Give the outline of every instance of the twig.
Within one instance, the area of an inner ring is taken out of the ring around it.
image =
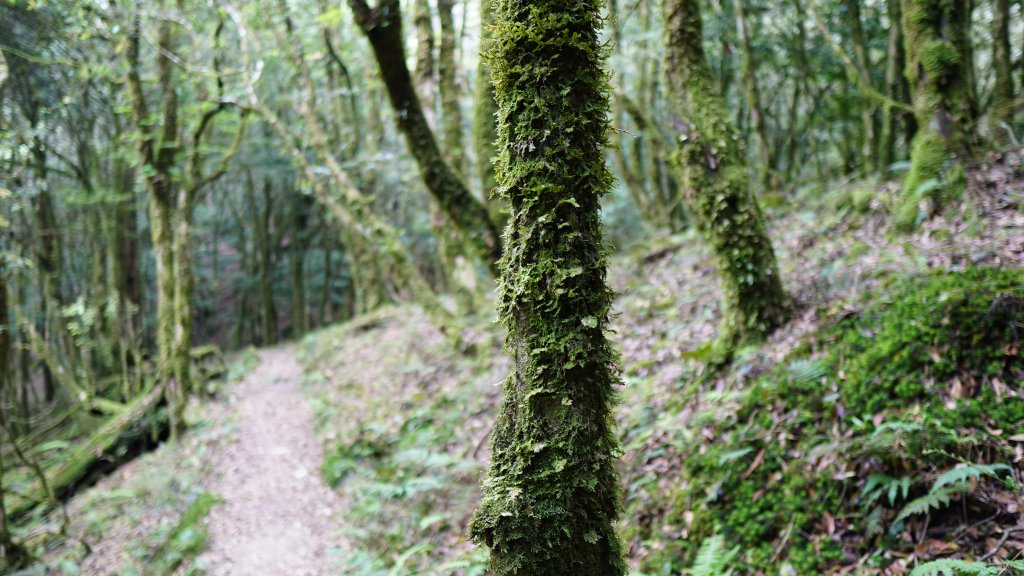
[[[1009,538],[1011,534],[1024,529],[1024,528],[1012,528],[1008,529],[1004,529],[1003,536],[994,548],[990,551],[978,557],[978,560],[983,562],[995,556],[1004,545]]]

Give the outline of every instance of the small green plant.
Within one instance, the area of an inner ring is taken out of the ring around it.
[[[1002,576],[1012,574],[1024,569],[1024,561],[1009,561],[999,564],[980,562],[975,562],[953,559],[940,559],[921,564],[911,572],[909,576]],[[1015,570],[1009,573],[1008,569]]]
[[[734,572],[729,566],[736,559],[740,547],[727,548],[724,536],[720,534],[714,534],[703,541],[694,561],[686,573],[690,576],[729,576]]]
[[[917,514],[921,514],[940,509],[948,505],[954,495],[969,493],[972,489],[972,482],[984,476],[993,477],[998,477],[999,472],[1012,470],[1007,464],[968,464],[956,467],[940,475],[933,484],[928,494],[911,501],[902,509],[895,520],[900,521]]]

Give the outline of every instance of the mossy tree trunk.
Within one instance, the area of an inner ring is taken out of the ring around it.
[[[481,503],[469,528],[474,540],[491,548],[490,566],[496,576],[550,576],[555,575],[614,576],[626,573],[620,544],[613,525],[619,514],[618,480],[614,465],[619,449],[611,413],[617,379],[616,354],[605,336],[613,294],[606,285],[606,252],[599,213],[600,198],[610,190],[613,181],[603,159],[609,128],[608,86],[599,31],[602,25],[601,0],[498,0],[493,52],[493,72],[499,109],[499,152],[497,168],[499,187],[511,207],[511,221],[506,230],[507,251],[501,262],[499,313],[508,330],[507,346],[515,365],[504,387],[504,398],[492,440],[492,460]]]
[[[191,387],[190,368],[191,356],[192,300],[194,289],[191,242],[191,233],[195,201],[200,190],[224,175],[244,136],[245,115],[241,114],[231,147],[223,153],[214,171],[204,172],[204,137],[212,128],[215,117],[229,107],[223,103],[223,79],[217,75],[218,105],[208,109],[198,118],[194,129],[189,135],[187,156],[179,114],[178,87],[174,72],[179,64],[173,60],[178,49],[177,19],[165,18],[159,22],[156,59],[158,93],[160,97],[159,123],[153,122],[142,79],[141,48],[142,26],[140,14],[136,14],[128,39],[126,55],[128,65],[127,84],[135,128],[139,134],[136,145],[137,162],[145,176],[145,184],[148,192],[151,237],[156,263],[157,305],[156,321],[157,343],[157,381],[168,402],[171,431],[175,435],[182,430],[185,399]],[[214,34],[214,45],[218,47],[223,25],[217,25]],[[185,11],[185,2],[179,0],[175,6],[178,11]],[[214,70],[219,71],[219,60],[214,57]]]
[[[392,105],[396,112],[396,121],[406,140],[410,152],[416,160],[425,184],[439,205],[465,237],[477,256],[485,262],[497,274],[497,261],[501,254],[501,242],[498,231],[482,202],[475,198],[446,160],[427,121],[407,67],[399,0],[382,0],[373,8],[364,0],[348,0],[357,22],[370,42]]]
[[[500,200],[492,195],[498,185],[492,160],[495,154],[495,143],[497,139],[497,106],[491,74],[490,63],[485,52],[490,43],[494,12],[492,0],[481,0],[480,5],[481,35],[481,54],[477,65],[473,115],[473,137],[477,161],[477,176],[479,180],[483,200],[488,207],[493,221],[500,222]]]
[[[691,209],[710,245],[719,265],[722,283],[724,312],[723,342],[734,343],[756,341],[763,338],[785,322],[789,315],[788,298],[783,288],[773,248],[766,232],[761,210],[751,192],[741,135],[729,120],[725,103],[717,92],[702,42],[702,22],[698,0],[663,0],[667,38],[666,65],[671,93],[677,104],[677,124],[683,127],[679,138],[678,162]]]
[[[910,171],[904,183],[905,205],[900,214],[901,224],[914,224],[918,214],[917,207],[924,190],[935,199],[960,192],[964,184],[963,168],[958,162],[972,150],[974,114],[970,85],[971,66],[964,56],[970,53],[970,24],[971,0],[902,0],[902,13],[907,63],[906,74],[911,90],[915,115],[919,128],[912,145]],[[940,182],[940,186],[923,186],[932,181]]]
[[[1002,142],[1010,142],[1010,134],[1009,130],[1014,118],[1014,88],[1012,74],[1012,49],[1010,39],[1010,0],[994,0],[993,11],[993,66],[995,74],[995,82],[993,87],[990,117],[991,129],[997,141]]]

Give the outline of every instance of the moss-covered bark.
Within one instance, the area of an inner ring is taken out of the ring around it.
[[[702,43],[702,22],[698,0],[665,0],[664,6],[667,36],[667,68],[670,88],[677,105],[679,125],[683,127],[678,137],[679,146],[677,158],[691,210],[708,241],[718,262],[722,281],[724,311],[723,342],[740,343],[761,339],[785,322],[789,316],[788,299],[783,288],[773,248],[766,232],[761,211],[751,192],[740,132],[728,119],[729,115],[722,98],[718,95]]]
[[[511,221],[506,229],[507,250],[501,264],[499,313],[509,332],[507,346],[515,366],[504,387],[504,398],[492,440],[492,460],[481,503],[470,526],[473,538],[491,549],[490,567],[497,576],[624,575],[622,549],[613,525],[620,511],[615,462],[619,449],[611,414],[617,378],[615,353],[605,335],[613,295],[606,284],[606,252],[599,213],[600,198],[609,191],[613,180],[604,162],[609,110],[607,78],[599,33],[601,0],[497,0],[497,18],[492,56],[499,115],[499,149],[497,171],[500,190],[511,206]]]
[[[483,204],[474,197],[445,159],[428,124],[407,67],[399,0],[382,0],[373,8],[364,0],[348,0],[357,22],[370,42],[393,107],[398,127],[405,137],[409,150],[416,160],[425,184],[442,209],[462,232],[478,256],[488,264],[492,271],[497,272],[497,261],[501,254],[501,241],[498,231]]]
[[[970,22],[971,0],[902,0],[902,13],[907,64],[906,75],[911,88],[914,109],[919,128],[912,145],[910,171],[904,183],[905,204],[899,218],[904,225],[913,223],[917,205],[924,190],[930,189],[929,195],[935,198],[957,192],[963,185],[963,172],[957,163],[971,150],[973,142],[974,105],[970,86],[971,64],[964,56],[970,54]],[[940,182],[940,186],[923,186],[932,181]]]

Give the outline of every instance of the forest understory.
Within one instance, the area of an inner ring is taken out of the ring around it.
[[[994,328],[1020,328],[1024,314],[1020,270],[1024,264],[1024,166],[1013,150],[970,172],[969,191],[950,216],[928,219],[914,235],[894,234],[888,216],[898,186],[857,183],[805,192],[793,206],[771,210],[781,267],[798,307],[795,319],[762,345],[745,347],[728,367],[711,373],[705,369],[721,311],[714,271],[696,236],[687,234],[629,247],[611,265],[616,294],[614,330],[621,349],[624,380],[616,412],[625,452],[619,460],[627,519],[620,526],[633,574],[784,574],[907,574],[923,561],[984,558],[995,566],[1024,557],[1021,480],[1024,469],[1024,434],[1000,423],[1020,420],[1023,366],[1016,332],[971,328],[986,314],[1004,314]],[[71,538],[45,555],[46,563],[23,574],[155,574],[159,564],[173,563],[175,574],[249,574],[223,558],[221,538],[256,527],[271,537],[280,512],[256,506],[237,518],[238,486],[219,492],[222,476],[259,470],[247,490],[271,494],[275,475],[298,480],[318,473],[282,455],[275,419],[326,448],[319,472],[335,491],[336,504],[302,481],[288,491],[310,490],[322,521],[303,542],[316,555],[303,559],[302,546],[270,547],[281,574],[485,574],[487,556],[467,541],[464,527],[479,497],[479,478],[489,458],[487,443],[509,361],[501,351],[502,331],[486,313],[467,319],[461,349],[455,349],[418,306],[387,307],[273,351],[246,351],[233,360],[229,383],[189,408],[190,431],[182,438],[128,464],[68,502]],[[875,345],[900,348],[908,366],[902,378],[915,390],[900,407],[874,403],[843,384],[897,360],[876,355]],[[264,390],[282,377],[299,380],[314,417],[286,408],[271,418],[241,415],[238,403],[289,401]],[[223,456],[260,434],[276,438],[240,460]],[[950,473],[943,499],[927,500],[918,514],[904,513]],[[898,327],[880,321],[869,335],[860,318],[893,315]],[[811,400],[802,392],[812,385],[830,391]],[[971,309],[943,308],[943,302],[963,303]],[[954,348],[971,337],[971,351]],[[285,496],[284,505],[304,498]]]

